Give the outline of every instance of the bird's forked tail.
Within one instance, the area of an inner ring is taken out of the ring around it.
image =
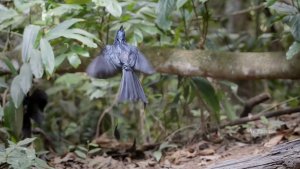
[[[119,102],[128,101],[138,101],[140,100],[145,103],[143,104],[146,105],[147,101],[144,91],[138,78],[134,71],[130,70],[122,69],[122,76],[121,83],[119,89],[118,100]]]

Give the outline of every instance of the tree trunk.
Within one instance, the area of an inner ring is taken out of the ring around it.
[[[278,145],[273,148],[271,152],[268,153],[263,155],[259,155],[251,157],[248,157],[236,160],[229,160],[217,165],[208,168],[213,169],[276,169],[274,168],[283,169],[299,169],[300,167],[300,139],[293,141]]]

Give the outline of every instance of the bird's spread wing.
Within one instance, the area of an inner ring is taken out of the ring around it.
[[[102,51],[100,55],[98,56],[91,62],[86,71],[88,75],[93,77],[100,78],[108,78],[113,76],[117,74],[119,70],[119,67],[116,55],[112,46],[106,46]]]
[[[143,73],[147,74],[151,74],[155,73],[155,71],[151,64],[148,61],[145,57],[136,47],[132,47],[132,50],[131,55],[135,55],[136,56],[132,58],[136,58],[135,62],[133,68],[134,66],[134,70],[137,70]]]

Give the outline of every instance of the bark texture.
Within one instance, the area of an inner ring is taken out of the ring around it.
[[[234,160],[230,160],[218,165],[210,167],[210,169],[273,169],[277,168],[284,169],[288,168],[289,169],[299,169],[300,167],[300,139],[278,145],[273,148],[272,151],[266,154]]]

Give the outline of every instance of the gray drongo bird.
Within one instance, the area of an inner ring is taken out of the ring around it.
[[[141,72],[147,74],[153,74],[155,71],[152,66],[145,57],[137,48],[126,43],[125,32],[122,25],[118,31],[117,31],[113,45],[106,45],[100,54],[90,64],[87,69],[87,75],[98,78],[108,78],[113,76],[122,70],[122,77],[119,89],[118,96],[118,102],[129,101],[137,101],[141,100],[145,104],[147,103],[147,99],[137,76],[135,73],[136,71]]]

